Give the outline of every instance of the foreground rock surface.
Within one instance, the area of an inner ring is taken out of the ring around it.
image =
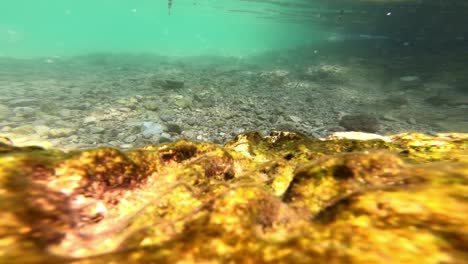
[[[326,139],[311,139],[296,133],[275,132],[263,138],[257,133],[241,134],[224,146],[182,140],[172,143],[125,151],[103,148],[67,153],[35,147],[14,147],[6,140],[0,142],[0,263],[165,263],[227,263],[318,263],[362,262],[367,263],[462,263],[468,259],[468,134],[442,134],[434,137],[413,133],[364,140],[363,135],[344,134]]]

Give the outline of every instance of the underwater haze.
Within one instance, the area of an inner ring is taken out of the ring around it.
[[[149,52],[167,55],[192,55],[207,54],[243,56],[273,48],[286,48],[313,40],[316,33],[306,25],[295,25],[282,23],[273,19],[264,19],[258,17],[275,16],[264,10],[269,7],[263,3],[242,1],[202,1],[174,0],[169,8],[168,1],[156,0],[125,0],[121,1],[105,0],[86,0],[80,1],[62,0],[38,1],[21,0],[2,3],[0,14],[1,56],[29,57],[34,56],[67,56],[95,52]]]
[[[64,149],[71,149],[110,146],[124,149],[175,141],[182,138],[224,144],[240,133],[253,130],[265,135],[274,130],[295,132],[322,139],[338,132],[359,132],[389,135],[414,131],[429,134],[456,132],[468,132],[468,38],[468,5],[466,1],[406,0],[388,1],[376,0],[140,0],[18,0],[1,2],[0,8],[0,134],[19,145],[33,144]]]

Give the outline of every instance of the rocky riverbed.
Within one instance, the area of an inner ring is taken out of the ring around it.
[[[279,63],[275,60],[268,63],[258,63],[253,59],[204,57],[175,59],[153,56],[91,54],[83,57],[21,60],[1,58],[0,85],[0,134],[20,145],[32,144],[69,150],[103,146],[130,148],[157,143],[172,142],[180,138],[224,144],[239,133],[255,130],[266,136],[272,129],[297,132],[313,137],[324,137],[338,131],[358,131],[385,134],[415,131],[433,135],[438,132],[467,132],[468,121],[465,113],[468,107],[467,95],[459,88],[464,85],[448,73],[427,77],[422,70],[407,69],[403,59],[394,59],[391,77],[374,59],[354,57],[339,61],[329,56],[319,56],[309,63]]]

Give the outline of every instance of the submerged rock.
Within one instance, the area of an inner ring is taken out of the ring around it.
[[[153,77],[150,79],[150,83],[151,87],[156,88],[162,88],[172,90],[179,90],[183,88],[185,84],[184,81],[178,80],[162,80],[155,77]]]
[[[8,107],[4,105],[0,104],[0,119],[5,119],[9,118],[12,114],[12,113],[9,108],[10,107]]]
[[[349,115],[343,116],[339,123],[339,125],[346,129],[348,131],[365,132],[374,133],[378,131],[379,129],[379,125],[378,120],[374,117],[370,115],[366,114],[357,114],[353,115]]]
[[[182,129],[178,124],[174,123],[169,123],[167,124],[166,125],[166,130],[168,133],[181,134],[183,130]]]
[[[143,106],[144,108],[151,111],[157,111],[159,108],[159,104],[157,102],[153,101],[148,101],[143,104]]]
[[[254,132],[239,135],[223,147],[208,143],[180,140],[172,144],[155,145],[125,151],[109,148],[102,148],[66,153],[34,147],[18,147],[0,142],[0,236],[2,240],[0,251],[1,263],[127,263],[221,262],[290,263],[364,262],[376,263],[456,263],[468,257],[468,202],[468,134],[441,134],[435,137],[412,133],[386,137],[365,137],[364,132],[350,140],[346,133],[327,139],[311,139],[299,134],[275,131],[265,138]]]
[[[163,128],[160,124],[148,121],[146,121],[141,123],[141,132],[144,138],[149,138],[155,135],[159,135],[163,132]]]

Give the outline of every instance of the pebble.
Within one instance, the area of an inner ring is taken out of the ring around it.
[[[172,139],[161,136],[159,139],[158,143],[168,143],[172,141],[170,140]]]
[[[59,116],[66,118],[70,117],[72,115],[72,111],[68,109],[61,109],[58,113]]]
[[[188,119],[185,121],[186,124],[190,126],[194,126],[196,124],[196,120],[194,119],[190,119],[192,118]]]
[[[302,122],[302,119],[299,117],[293,115],[289,115],[289,118],[294,122],[298,123]]]
[[[157,111],[159,108],[159,104],[157,102],[151,101],[147,101],[149,102],[145,102],[143,105],[144,108],[151,111]]]
[[[166,131],[169,133],[181,134],[182,133],[182,129],[181,128],[178,124],[173,123],[170,123],[166,124]]]
[[[90,130],[91,133],[95,134],[99,134],[103,133],[106,129],[102,127],[91,127]]]
[[[38,125],[34,127],[35,132],[39,135],[42,136],[48,136],[48,133],[50,129],[48,126],[42,125]]]
[[[184,130],[186,131],[183,131],[181,135],[186,138],[191,139],[195,139],[196,137],[196,133],[194,131],[188,130]]]
[[[74,135],[75,130],[70,128],[51,128],[48,132],[48,136],[51,137],[67,137],[72,135],[73,133]]]
[[[159,117],[162,121],[167,122],[173,121],[175,118],[173,114],[168,112],[164,112],[162,113],[161,113]]]
[[[0,119],[4,119],[7,118],[11,115],[11,111],[10,110],[7,106],[0,104]]]
[[[54,123],[55,125],[63,127],[72,127],[73,125],[73,124],[67,121],[62,120],[58,119],[60,120],[55,120]]]
[[[36,112],[37,111],[33,108],[29,107],[15,107],[13,110],[13,111],[17,116],[24,117],[28,117],[33,116]]]
[[[400,121],[396,118],[388,114],[384,114],[382,117],[382,120],[389,121],[398,122]]]
[[[83,121],[85,124],[90,123],[92,123],[97,122],[97,118],[93,116],[88,116],[84,118]]]
[[[33,134],[35,132],[33,126],[29,125],[23,125],[12,129],[13,134],[14,133],[21,134]]]
[[[126,113],[133,111],[129,108],[125,107],[120,107],[122,108],[117,108],[118,111]]]
[[[163,131],[163,129],[161,125],[160,124],[148,121],[144,121],[146,122],[142,122],[141,127],[142,132],[141,132],[144,138],[151,138],[152,136],[161,134]]]
[[[136,141],[137,137],[136,135],[132,135],[127,137],[122,141],[126,143],[131,143],[135,141]]]

